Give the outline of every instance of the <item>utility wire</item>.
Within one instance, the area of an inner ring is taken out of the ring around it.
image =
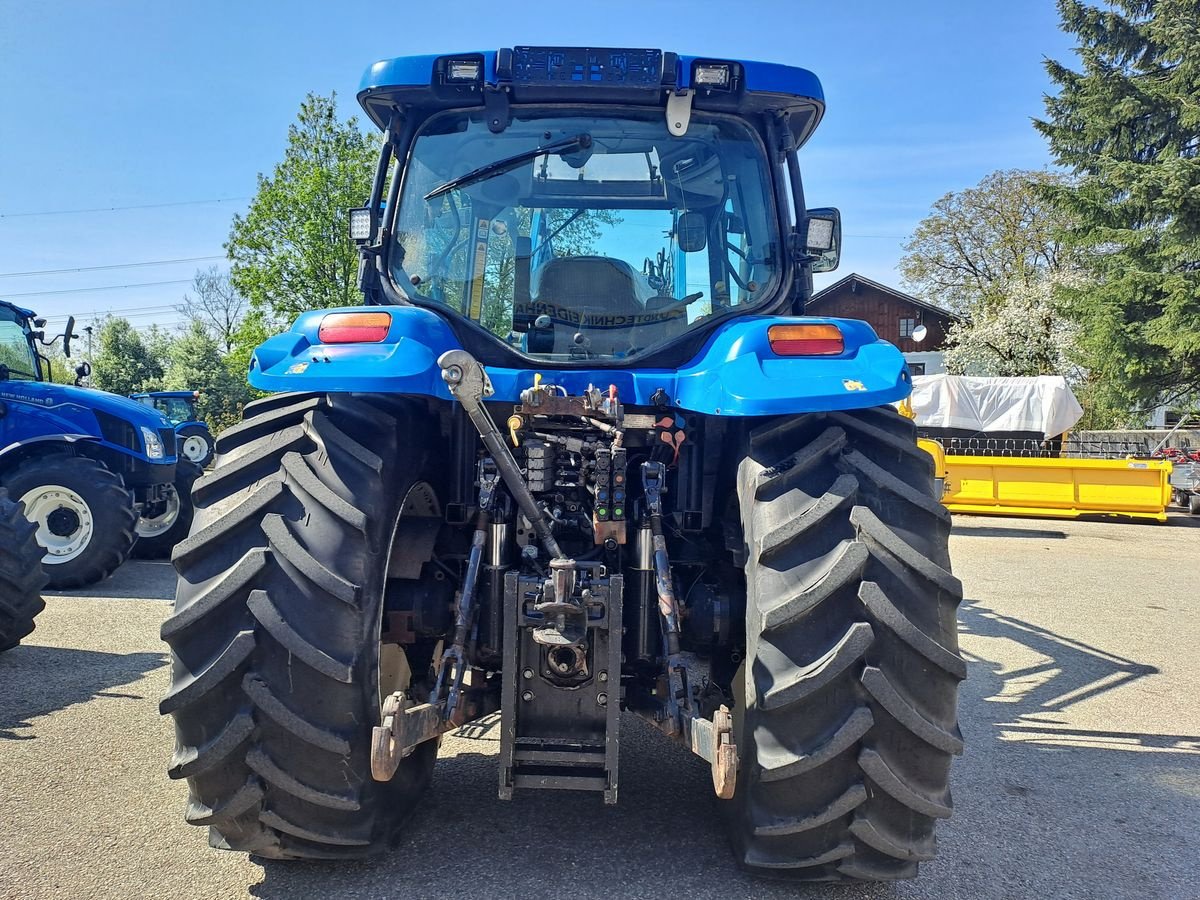
[[[33,276],[105,270],[145,267],[225,259],[226,257],[218,255],[206,256],[135,262],[122,264],[112,264],[71,268],[36,270],[17,272],[0,273],[0,278]]]
[[[162,208],[195,205],[200,205],[242,201],[251,199],[251,197],[230,197],[204,200],[179,201],[150,204],[132,205],[105,207],[7,213],[0,213],[0,219],[9,218],[96,213],[128,210]]]
[[[27,292],[3,295],[0,299],[9,299],[35,296],[58,295],[128,289],[156,286],[187,284],[193,283],[193,279],[183,279],[120,285]]]

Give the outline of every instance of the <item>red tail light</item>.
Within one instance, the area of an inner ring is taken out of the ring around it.
[[[768,341],[773,352],[781,356],[835,355],[844,352],[844,341],[842,333],[835,324],[810,324],[773,325],[768,328]]]
[[[385,339],[390,329],[391,317],[389,312],[354,312],[352,313],[331,313],[323,317],[319,327],[318,336],[319,342],[327,344],[366,342],[379,342]]]

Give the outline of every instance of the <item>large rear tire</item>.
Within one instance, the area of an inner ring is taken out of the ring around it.
[[[35,629],[34,618],[46,607],[40,593],[47,581],[41,566],[41,559],[44,552],[36,540],[36,527],[25,518],[22,504],[11,502],[5,490],[0,489],[0,652],[13,648]]]
[[[747,554],[747,655],[734,719],[742,762],[736,794],[727,808],[739,864],[761,876],[807,880],[894,879],[915,876],[918,863],[935,855],[935,820],[950,816],[952,805],[948,781],[951,760],[964,746],[957,722],[957,689],[967,670],[958,650],[956,608],[962,597],[960,582],[951,574],[948,550],[949,515],[933,495],[932,459],[917,447],[912,423],[887,408],[781,418],[755,428],[739,470],[738,492]]]
[[[135,527],[137,518],[132,497],[120,476],[94,459],[63,454],[52,454],[26,460],[4,477],[3,482],[13,499],[23,501],[26,516],[37,526],[38,541],[45,550],[42,562],[51,589],[60,590],[89,586],[110,576],[128,557],[136,540]]]
[[[272,858],[358,857],[383,850],[394,827],[411,813],[428,782],[436,755],[436,741],[420,745],[388,784],[372,780],[369,761],[371,730],[379,721],[379,639],[387,560],[399,506],[427,457],[419,421],[407,407],[342,395],[274,396],[247,406],[243,422],[218,438],[216,467],[194,487],[195,516],[191,535],[173,551],[179,579],[174,611],[161,628],[173,657],[172,684],[159,709],[174,718],[178,744],[168,774],[189,780],[188,822],[210,827],[210,844]]]

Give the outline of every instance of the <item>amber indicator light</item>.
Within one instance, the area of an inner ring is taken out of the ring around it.
[[[836,355],[844,352],[844,338],[837,325],[822,324],[795,324],[770,326],[768,330],[768,338],[771,349],[776,354],[782,356],[799,356]]]
[[[322,318],[318,333],[319,342],[327,344],[339,343],[380,342],[386,338],[391,324],[391,315],[387,312],[356,312],[352,313],[331,313]]]

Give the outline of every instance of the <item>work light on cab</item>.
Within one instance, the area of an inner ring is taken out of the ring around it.
[[[353,313],[331,313],[322,318],[318,333],[319,342],[326,344],[382,342],[386,338],[391,326],[391,314],[387,312],[355,312]]]
[[[372,232],[371,209],[367,207],[352,208],[348,211],[349,221],[349,234],[352,241],[356,244],[363,244],[370,240]]]
[[[768,340],[773,353],[782,356],[813,356],[841,354],[844,350],[844,338],[839,328],[832,324],[819,323],[817,324],[792,324],[771,326],[768,330]]]
[[[741,69],[736,64],[728,62],[697,61],[693,64],[692,75],[692,83],[697,89],[711,91],[733,91],[737,86]]]
[[[463,60],[451,59],[446,62],[445,79],[450,82],[472,82],[480,80],[482,71],[482,61],[478,59],[467,59]]]

